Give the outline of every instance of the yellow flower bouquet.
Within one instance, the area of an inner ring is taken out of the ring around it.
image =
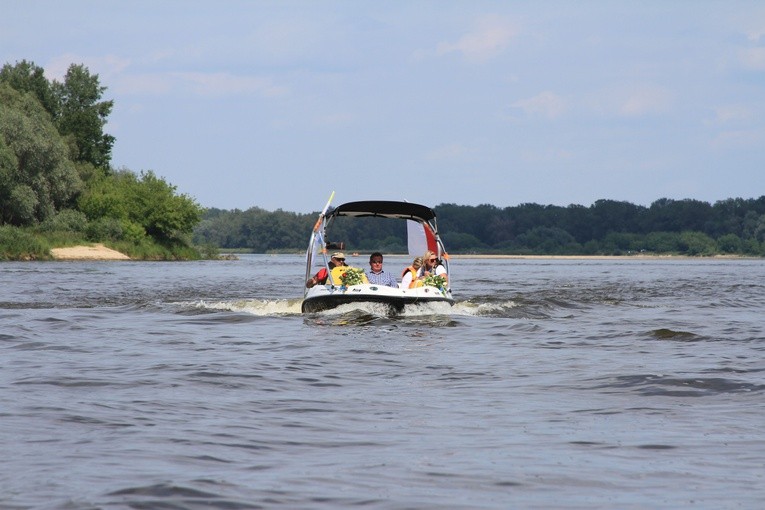
[[[343,286],[347,287],[364,283],[365,278],[365,274],[363,270],[358,268],[353,268],[349,267],[340,275],[340,279]]]

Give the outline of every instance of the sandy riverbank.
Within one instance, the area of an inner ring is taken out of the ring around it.
[[[106,247],[102,244],[97,244],[92,246],[78,246],[62,248],[57,248],[51,249],[51,253],[54,259],[61,260],[130,260],[130,257],[120,252]]]

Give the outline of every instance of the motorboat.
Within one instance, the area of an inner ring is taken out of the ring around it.
[[[420,256],[428,250],[434,252],[449,277],[449,258],[438,232],[435,212],[429,207],[415,203],[395,201],[360,201],[346,203],[330,209],[334,191],[312,230],[306,255],[305,280],[310,280],[320,267],[326,269],[327,278],[325,283],[305,288],[301,309],[303,313],[314,313],[336,308],[340,305],[374,303],[386,305],[390,313],[400,313],[409,305],[420,305],[430,303],[444,303],[449,306],[454,304],[449,280],[428,278],[422,279],[412,288],[396,288],[368,283],[365,277],[347,278],[354,272],[360,276],[361,268],[344,267],[342,271],[331,267],[330,256],[331,250],[344,247],[344,243],[331,243],[326,241],[337,218],[365,218],[372,217],[406,221],[409,256]],[[387,265],[392,265],[389,257]]]

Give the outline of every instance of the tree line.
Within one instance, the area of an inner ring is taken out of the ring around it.
[[[690,199],[676,200],[664,198],[654,201],[649,207],[633,204],[625,201],[599,200],[588,207],[577,205],[563,206],[526,204],[501,209],[490,205],[471,207],[443,204],[436,208],[440,221],[440,227],[453,251],[478,251],[525,254],[621,254],[647,252],[653,253],[695,255],[736,254],[758,256],[765,256],[765,196],[755,199],[733,198],[711,203]]]
[[[560,206],[529,203],[502,208],[491,205],[468,206],[453,204],[435,205],[441,237],[450,253],[577,255],[617,255],[638,253],[677,254],[696,256],[726,254],[765,256],[765,196],[755,199],[733,198],[711,203],[691,199],[677,200],[662,198],[646,207],[623,201],[599,200],[589,206],[578,205]],[[195,243],[212,245],[225,249],[242,249],[260,253],[303,250],[317,213],[301,214],[279,210],[270,212],[257,207],[245,211],[213,209],[207,211],[194,233]],[[402,221],[368,218],[353,220],[338,218],[332,229],[333,238],[327,241],[343,241],[351,252],[380,250],[386,253],[406,253],[406,232]]]
[[[194,230],[193,241],[198,245],[206,245],[225,250],[243,250],[256,253],[291,252],[306,250],[309,235],[318,216],[318,212],[308,214],[289,212],[280,209],[272,212],[258,207],[254,207],[243,211],[238,209],[228,210],[213,208],[206,210],[200,223]],[[332,237],[328,242],[344,242],[348,249],[363,251],[381,250],[387,253],[406,253],[406,227],[404,222],[379,218],[359,218],[351,220],[342,217],[335,219],[332,229]]]
[[[53,246],[77,244],[90,241],[104,242],[136,258],[199,258],[199,253],[191,244],[192,229],[200,220],[203,209],[190,197],[176,192],[176,187],[149,171],[137,173],[125,168],[111,168],[111,153],[116,138],[103,131],[115,103],[102,97],[107,88],[101,85],[97,74],[91,74],[85,66],[72,63],[62,81],[48,81],[41,67],[25,60],[13,64],[5,64],[0,71],[0,259],[45,258]]]

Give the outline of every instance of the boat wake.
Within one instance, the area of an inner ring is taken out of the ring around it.
[[[197,314],[221,312],[235,312],[260,317],[307,316],[330,317],[342,317],[350,314],[374,317],[385,317],[418,318],[434,316],[516,317],[525,315],[519,310],[519,305],[512,300],[492,302],[470,301],[458,301],[452,306],[444,302],[432,302],[406,305],[401,313],[392,312],[390,307],[383,303],[363,302],[343,304],[331,309],[305,315],[301,311],[302,299],[257,299],[208,301],[204,300],[175,304],[180,313]]]
[[[500,317],[506,317],[517,316],[520,306],[517,302],[512,300],[494,301],[479,301],[468,300],[456,302],[452,313],[460,315],[473,316]]]
[[[301,315],[301,307],[302,299],[251,299],[249,300],[223,301],[200,301],[188,304],[189,308],[198,312],[205,312],[226,311],[231,312],[244,313],[256,316],[278,316]]]

